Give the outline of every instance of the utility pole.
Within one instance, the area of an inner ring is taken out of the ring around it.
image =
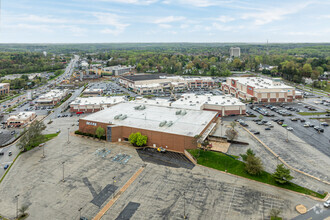
[[[15,196],[16,200],[16,219],[18,219],[18,200],[19,194]]]
[[[62,180],[64,183],[64,167],[65,161],[62,162],[63,168],[63,173]]]
[[[44,151],[45,145],[42,146],[43,150],[43,156],[41,157],[45,158],[45,154]]]
[[[222,121],[220,125],[221,125],[221,138],[223,135],[222,134],[222,130],[223,124]]]

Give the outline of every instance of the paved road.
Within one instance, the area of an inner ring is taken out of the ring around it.
[[[306,213],[302,215],[300,215],[292,219],[293,220],[323,220],[330,216],[330,208],[324,208],[322,204],[317,204]]]

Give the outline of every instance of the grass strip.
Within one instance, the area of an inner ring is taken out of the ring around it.
[[[270,173],[263,171],[261,175],[255,176],[248,174],[245,170],[245,164],[242,162],[226,155],[218,152],[209,151],[205,151],[198,149],[188,150],[189,154],[190,153],[197,159],[197,163],[201,165],[230,173],[236,175],[260,182],[268,184],[293,191],[301,193],[323,199],[327,194],[321,194],[300,186],[291,182],[284,184],[278,184]]]
[[[306,116],[311,115],[324,115],[328,113],[326,112],[300,112],[297,114]]]

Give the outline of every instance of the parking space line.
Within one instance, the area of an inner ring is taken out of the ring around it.
[[[97,214],[93,219],[94,220],[100,220],[103,216],[112,206],[119,198],[121,194],[123,194],[131,184],[135,181],[137,177],[141,174],[145,167],[141,167],[125,184],[119,191]]]

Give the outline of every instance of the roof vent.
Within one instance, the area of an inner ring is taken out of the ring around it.
[[[159,127],[163,127],[167,122],[168,121],[162,121],[161,123],[160,121]]]
[[[116,120],[117,120],[123,115],[121,114],[117,115],[113,118]]]

